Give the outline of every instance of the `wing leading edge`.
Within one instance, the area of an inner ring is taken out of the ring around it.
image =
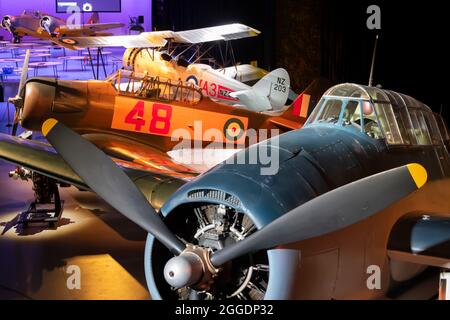
[[[0,158],[18,166],[22,166],[28,169],[62,182],[70,184],[82,189],[90,190],[84,182],[50,146],[42,142],[26,140],[0,133]],[[123,168],[125,172],[144,194],[155,209],[159,209],[173,192],[183,185],[186,181],[180,178],[152,172],[142,165],[134,165],[128,162],[115,159],[117,164]]]

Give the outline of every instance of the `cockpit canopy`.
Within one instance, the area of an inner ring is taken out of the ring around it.
[[[146,74],[137,73],[126,70],[118,70],[117,73],[113,74],[107,78],[117,92],[118,95],[123,95],[166,102],[179,102],[194,105],[198,104],[202,98],[202,94],[200,90],[191,83],[179,81],[174,83],[169,79],[163,79],[159,77],[153,77]]]
[[[42,15],[40,11],[29,9],[25,9],[22,13],[22,15],[26,16],[30,16],[35,18],[39,18],[40,19]]]
[[[384,139],[389,145],[433,145],[442,144],[442,139],[447,140],[448,134],[440,116],[435,116],[429,107],[409,96],[395,92],[374,87],[370,87],[354,84],[346,83],[332,87],[325,93],[308,119],[307,124],[325,123],[338,125],[362,132],[375,139]]]

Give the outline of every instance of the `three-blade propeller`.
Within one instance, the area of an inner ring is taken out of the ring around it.
[[[257,251],[316,237],[340,230],[365,219],[386,208],[424,185],[427,180],[427,172],[420,164],[410,164],[370,176],[340,187],[315,198],[292,210],[243,240],[210,254],[206,264],[214,269],[238,257]],[[186,275],[186,270],[181,277],[174,275],[174,270],[179,270],[179,265],[195,264],[189,270],[198,270],[199,259],[186,259],[186,245],[169,230],[141,192],[122,170],[103,152],[82,137],[54,119],[50,119],[43,124],[42,132],[63,158],[91,189],[117,210],[150,233],[161,242],[176,256],[167,263],[165,270],[165,276],[168,283],[176,287],[189,286],[204,278],[201,274]]]

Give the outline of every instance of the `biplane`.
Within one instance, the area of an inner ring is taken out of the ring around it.
[[[230,41],[259,35],[260,31],[244,25],[235,23],[226,25],[183,31],[164,31],[146,32],[136,35],[101,37],[63,37],[54,41],[59,44],[69,49],[84,48],[98,48],[116,46],[128,48],[123,56],[123,68],[138,73],[146,73],[152,76],[169,79],[173,82],[183,81],[193,83],[201,89],[203,95],[222,103],[235,106],[244,106],[254,112],[269,111],[278,111],[284,108],[290,95],[296,97],[292,94],[289,75],[286,70],[279,68],[269,73],[262,69],[248,64],[238,65],[235,59],[233,48]],[[210,54],[215,48],[221,58],[212,58]]]

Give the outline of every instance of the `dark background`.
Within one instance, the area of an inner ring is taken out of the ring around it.
[[[385,88],[408,94],[422,101],[438,112],[442,109],[445,117],[450,120],[450,106],[446,98],[449,66],[449,12],[445,6],[445,1],[397,1],[267,0],[252,1],[244,0],[153,0],[153,25],[158,30],[166,29],[183,30],[236,22],[246,24],[262,31],[261,35],[257,38],[238,40],[233,45],[239,62],[258,60],[259,66],[269,69],[280,67],[286,68],[291,76],[292,87],[297,92],[305,88],[310,81],[318,77],[325,77],[335,82],[355,82],[367,85],[376,31],[380,36],[373,84],[380,84]],[[369,16],[366,11],[370,4],[378,4],[381,9],[381,31],[367,30],[366,21]]]

